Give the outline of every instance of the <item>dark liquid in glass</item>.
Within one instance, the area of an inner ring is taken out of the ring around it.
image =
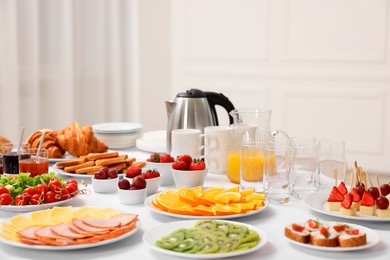
[[[17,152],[11,152],[3,155],[3,173],[6,174],[19,174],[19,160]],[[21,154],[20,157],[21,160],[30,158],[30,154]]]

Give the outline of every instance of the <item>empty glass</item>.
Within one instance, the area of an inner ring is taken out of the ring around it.
[[[343,166],[345,163],[345,141],[336,140],[330,139],[324,139],[319,141],[318,146],[318,153],[319,169],[320,173],[328,177],[333,178],[333,173],[335,169],[337,172],[340,178],[343,171]]]

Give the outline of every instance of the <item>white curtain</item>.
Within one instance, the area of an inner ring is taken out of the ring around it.
[[[60,129],[75,121],[83,125],[109,121],[138,120],[137,106],[138,85],[137,78],[138,50],[137,41],[137,0],[0,0],[0,133],[11,139],[17,140],[21,126],[25,127],[25,135],[42,128]]]

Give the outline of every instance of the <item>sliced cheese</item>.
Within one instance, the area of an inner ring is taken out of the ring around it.
[[[51,225],[55,225],[56,224],[51,218],[51,209],[45,209],[47,210],[42,210],[33,212],[30,214],[31,222],[32,220],[32,225],[43,226]]]
[[[99,210],[99,208],[87,207],[82,207],[74,212],[74,217],[77,218],[89,217],[93,216],[95,212]]]
[[[67,206],[69,207],[56,207],[52,208],[50,216],[52,221],[53,221],[59,224],[62,223],[70,222],[73,219],[74,211],[72,206]]]
[[[20,240],[17,234],[15,233],[17,232],[10,232],[3,230],[1,234],[1,236],[9,240],[14,241],[20,241]]]
[[[123,213],[120,211],[109,208],[102,208],[104,209],[100,209],[93,214],[95,215],[91,218],[103,219],[107,219],[111,217]]]
[[[376,207],[374,206],[360,206],[360,214],[364,215],[373,216],[375,215]]]
[[[32,221],[31,220],[27,218],[22,215],[19,215],[12,217],[9,222],[14,227],[15,231],[19,231],[23,229],[32,225]]]

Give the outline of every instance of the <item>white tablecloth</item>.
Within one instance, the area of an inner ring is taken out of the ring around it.
[[[317,213],[309,209],[301,200],[294,199],[286,205],[270,205],[264,212],[241,218],[231,219],[234,221],[243,222],[263,229],[268,235],[268,243],[261,249],[255,252],[234,258],[229,259],[308,259],[390,259],[390,222],[385,223],[354,221],[345,221],[365,226],[376,230],[382,239],[379,244],[367,250],[348,252],[326,252],[303,248],[292,244],[284,238],[284,227],[293,222],[303,222],[309,218],[313,218],[330,221],[344,221],[337,218]],[[75,207],[87,206],[98,207],[111,207],[126,212],[138,213],[142,228],[134,235],[125,239],[108,245],[86,249],[69,251],[42,251],[30,249],[22,249],[6,245],[0,244],[0,260],[17,259],[35,259],[39,260],[46,259],[64,260],[75,259],[89,260],[104,259],[116,260],[131,259],[155,259],[162,260],[181,259],[153,251],[143,243],[142,238],[144,233],[151,228],[169,222],[181,220],[177,218],[165,216],[152,212],[142,204],[133,206],[120,204],[117,193],[107,194],[98,194],[93,192],[92,185],[87,185],[91,192],[89,196],[83,195],[70,204]],[[207,178],[205,186],[209,187],[216,186],[222,186],[226,187],[233,186],[224,175],[210,173]],[[145,160],[149,154],[128,148],[127,153],[138,160]],[[0,221],[4,221],[18,213],[0,211]],[[160,187],[161,190],[174,187]]]

